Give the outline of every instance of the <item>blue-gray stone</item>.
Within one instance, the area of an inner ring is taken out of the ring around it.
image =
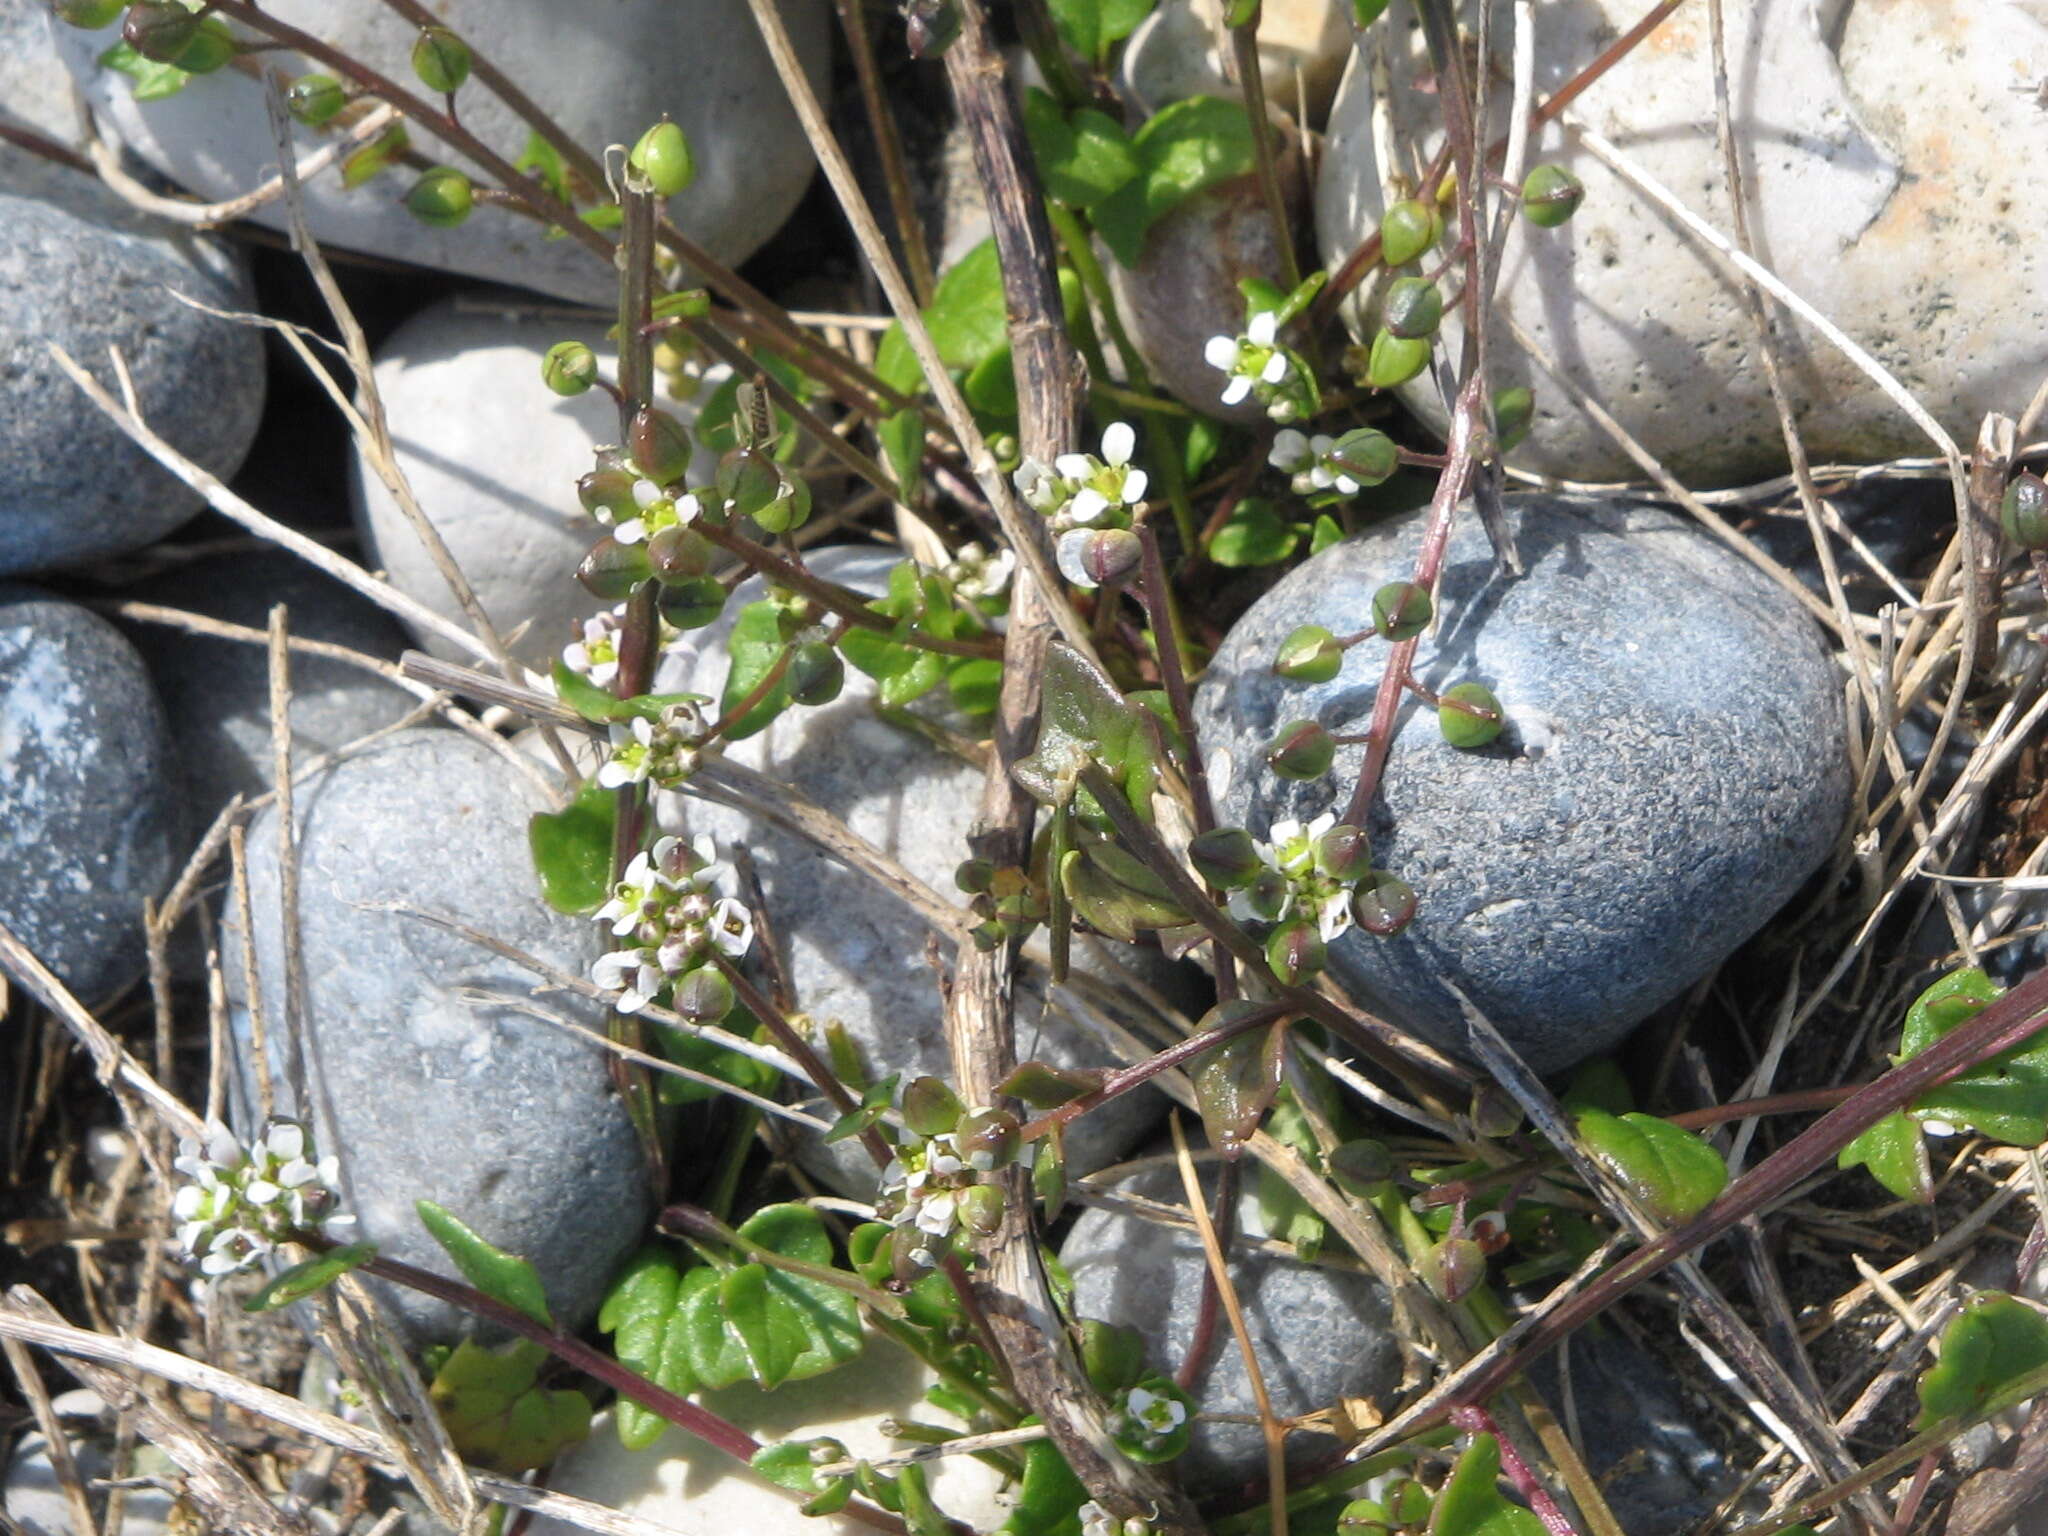
[[[1845,820],[1850,785],[1838,675],[1804,611],[1732,552],[1663,511],[1621,502],[1519,494],[1505,501],[1527,573],[1503,576],[1476,516],[1460,516],[1440,585],[1440,629],[1422,638],[1413,672],[1432,691],[1478,680],[1503,702],[1508,728],[1490,747],[1460,752],[1442,740],[1432,709],[1404,700],[1383,784],[1368,818],[1376,864],[1413,884],[1421,903],[1411,927],[1389,940],[1353,928],[1330,946],[1330,970],[1365,1003],[1448,1050],[1462,1050],[1468,1034],[1454,984],[1540,1072],[1564,1067],[1604,1049],[1714,968],[1770,918],[1826,858]],[[1279,643],[1300,624],[1321,624],[1341,635],[1369,628],[1376,588],[1412,576],[1425,525],[1419,516],[1395,521],[1328,549],[1278,582],[1228,634],[1197,693],[1197,726],[1221,791],[1218,815],[1263,837],[1276,819],[1344,815],[1363,752],[1341,746],[1332,772],[1313,782],[1284,781],[1265,765],[1262,748],[1284,721],[1314,718],[1336,735],[1365,731],[1387,653],[1377,639],[1350,648],[1334,680],[1308,685],[1272,673]]]
[[[32,587],[0,582],[0,920],[87,1004],[100,1003],[141,974],[146,960],[141,921],[143,901],[161,896],[175,872],[179,823],[171,751],[163,711],[139,656],[113,626],[84,609]]]
[[[119,397],[107,350],[117,345],[131,370],[145,422],[176,449],[219,477],[231,476],[254,437],[263,402],[263,348],[258,331],[181,303],[179,294],[217,310],[251,307],[246,277],[229,249],[212,240],[140,218],[84,176],[39,178],[37,199],[0,191],[0,423],[0,575],[47,569],[141,548],[179,525],[197,509],[200,499],[139,449],[64,376],[46,348],[54,341]]]
[[[549,801],[524,767],[454,729],[427,727],[405,730],[296,787],[306,1052],[312,1126],[320,1149],[339,1154],[344,1207],[387,1255],[452,1275],[455,1270],[415,1217],[414,1201],[428,1198],[538,1268],[558,1322],[573,1330],[589,1320],[617,1263],[641,1236],[650,1202],[636,1136],[610,1085],[605,1054],[591,1043],[491,996],[523,1000],[537,990],[533,975],[464,937],[388,907],[397,902],[469,925],[566,971],[584,973],[601,948],[598,924],[552,911],[541,899],[526,847],[527,818]],[[270,1076],[283,1113],[296,1111],[283,1007],[286,992],[274,806],[252,823],[248,853]],[[228,912],[225,966],[243,1068],[235,1111],[244,1134],[258,1121],[240,932]],[[474,1328],[463,1313],[412,1293],[388,1292],[393,1309],[418,1340],[444,1340]],[[602,1008],[554,991],[540,1005],[590,1028],[603,1028]]]
[[[1401,1379],[1400,1354],[1386,1292],[1377,1280],[1361,1272],[1303,1263],[1288,1255],[1252,1250],[1241,1240],[1232,1253],[1229,1270],[1276,1414],[1286,1418],[1332,1407],[1343,1397],[1389,1398]],[[1060,1250],[1060,1260],[1073,1279],[1076,1315],[1137,1329],[1146,1339],[1148,1365],[1163,1374],[1175,1375],[1196,1329],[1207,1266],[1200,1240],[1190,1226],[1167,1226],[1134,1214],[1097,1207],[1082,1212]],[[1175,1466],[1190,1489],[1203,1493],[1265,1481],[1264,1435],[1255,1424],[1201,1424]],[[1243,1356],[1227,1322],[1217,1328],[1206,1371],[1191,1394],[1202,1411],[1255,1414],[1257,1410]],[[1118,1193],[1185,1207],[1180,1172],[1169,1163],[1136,1173],[1111,1187]],[[1299,1469],[1327,1457],[1339,1444],[1329,1436],[1300,1432],[1287,1441],[1289,1467]],[[1260,1172],[1248,1167],[1238,1211],[1239,1231],[1252,1239],[1267,1235],[1255,1193]],[[1205,1196],[1213,1198],[1214,1165],[1204,1172]]]

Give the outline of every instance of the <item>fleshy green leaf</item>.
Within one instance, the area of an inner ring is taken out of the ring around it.
[[[1279,516],[1267,500],[1256,497],[1245,497],[1237,504],[1228,520],[1217,530],[1208,547],[1208,556],[1217,565],[1235,568],[1263,566],[1277,563],[1291,556],[1299,541],[1300,528]]]
[[[513,1475],[549,1463],[563,1448],[588,1437],[592,1406],[581,1393],[571,1389],[549,1390],[537,1386],[537,1372],[547,1353],[531,1340],[517,1340],[503,1350],[490,1350],[464,1339],[436,1373],[428,1394],[439,1408],[454,1445],[465,1458]]]
[[[152,60],[139,53],[123,39],[107,49],[97,58],[99,65],[130,76],[133,99],[139,102],[165,99],[182,91],[193,75],[174,64]]]
[[[1933,1202],[1934,1190],[1926,1139],[1919,1125],[1902,1112],[1893,1112],[1869,1127],[1841,1149],[1836,1163],[1843,1170],[1863,1165],[1890,1193],[1903,1200],[1924,1205]]]
[[[1460,1458],[1435,1499],[1427,1524],[1427,1536],[1544,1536],[1544,1526],[1532,1512],[1508,1501],[1498,1489],[1500,1467],[1498,1443],[1492,1435],[1478,1434]]]
[[[1727,1183],[1727,1168],[1720,1154],[1699,1136],[1667,1121],[1636,1112],[1617,1116],[1595,1107],[1580,1112],[1576,1126],[1588,1149],[1631,1193],[1648,1212],[1669,1224],[1687,1219],[1710,1204]]]
[[[535,176],[556,199],[565,202],[571,201],[567,175],[559,154],[552,144],[536,131],[530,131],[525,146],[514,163],[515,168]]]
[[[816,1465],[848,1459],[845,1445],[834,1439],[823,1437],[811,1440],[782,1442],[761,1447],[750,1460],[753,1468],[775,1485],[808,1496],[801,1510],[807,1517],[834,1514],[847,1504],[855,1488],[851,1476],[839,1476],[821,1483],[815,1471]]]
[[[758,1263],[748,1263],[724,1275],[719,1283],[719,1300],[729,1332],[738,1339],[756,1381],[764,1388],[772,1390],[786,1379],[806,1344],[799,1318],[776,1308],[769,1287],[770,1270]]]
[[[377,1244],[366,1242],[339,1247],[289,1268],[276,1276],[242,1304],[245,1312],[254,1313],[275,1309],[316,1294],[342,1275],[366,1263],[377,1255]]]
[[[2022,1302],[2004,1293],[1987,1292],[1971,1297],[1942,1334],[1938,1361],[1924,1372],[1918,1386],[1921,1413],[1914,1426],[1917,1433],[1952,1415],[1969,1415],[1982,1408],[1998,1389],[2048,1364],[2048,1319]]]
[[[946,674],[948,691],[954,705],[965,713],[973,715],[985,715],[993,712],[998,704],[1003,671],[1001,662],[993,658],[963,659],[951,665]]]
[[[1056,1446],[1049,1439],[1029,1443],[1024,1450],[1024,1468],[1016,1503],[1008,1520],[1001,1528],[1000,1536],[1075,1536],[1079,1529],[1076,1514],[1088,1498],[1087,1490],[1071,1470]],[[1039,1422],[1029,1417],[1025,1424]]]
[[[1610,1057],[1599,1057],[1583,1064],[1575,1070],[1561,1101],[1565,1109],[1574,1113],[1596,1107],[1618,1117],[1635,1109],[1633,1093],[1618,1064]]]
[[[1211,1142],[1220,1149],[1232,1152],[1252,1135],[1271,1107],[1281,1084],[1285,1036],[1283,1025],[1278,1024],[1241,1033],[1204,1053],[1194,1064],[1194,1089],[1198,1108]],[[1221,1005],[1202,1021],[1204,1029],[1227,1023],[1231,1016],[1252,1010],[1252,1005],[1241,1000]]]
[[[949,369],[970,370],[1009,345],[1007,316],[1000,264],[992,236],[969,251],[941,277],[923,314],[936,348]]]
[[[2048,1139],[2048,1031],[2044,1031],[1920,1096],[1910,1108],[1915,1119],[1937,1119],[2012,1145],[2032,1146]],[[1898,1063],[1912,1059],[2002,995],[2002,990],[1977,968],[1963,968],[1941,979],[1924,991],[1908,1012]]]
[[[781,611],[772,601],[764,600],[742,606],[726,642],[731,662],[720,700],[721,714],[731,711],[759,685],[780,659],[787,642],[783,632]],[[727,740],[737,741],[762,731],[790,705],[785,683],[780,682],[726,733]]]
[[[469,1283],[492,1298],[525,1314],[545,1327],[554,1327],[540,1278],[529,1260],[495,1247],[451,1213],[429,1200],[415,1202],[415,1210],[430,1234],[450,1256]]]
[[[751,1377],[766,1387],[819,1375],[860,1354],[863,1345],[857,1301],[849,1292],[805,1276],[792,1275],[759,1263],[747,1263],[721,1277],[706,1269],[709,1285],[686,1275],[678,1303],[692,1366],[702,1386],[717,1388]],[[740,1235],[761,1248],[820,1267],[832,1264],[832,1242],[816,1212],[792,1204],[766,1207],[739,1228]]]
[[[1165,107],[1138,129],[1131,141],[1141,172],[1095,206],[1092,217],[1098,231],[1124,267],[1136,265],[1150,226],[1186,200],[1217,184],[1252,173],[1257,158],[1249,119],[1240,102],[1200,95]]]
[[[644,694],[621,699],[598,687],[557,659],[553,666],[552,677],[558,698],[585,719],[595,723],[615,723],[639,717],[655,720],[668,708],[679,703],[702,703],[704,696],[692,694]]]
[[[1027,94],[1024,113],[1027,132],[1048,193],[1058,201],[1085,210],[1119,189],[1139,173],[1139,162],[1128,136],[1114,119],[1094,108],[1081,108],[1068,117],[1063,115],[1053,97],[1034,87]]]
[[[1091,759],[1121,783],[1138,816],[1151,820],[1151,794],[1158,770],[1148,711],[1124,698],[1105,674],[1068,647],[1055,641],[1049,649],[1045,670],[1040,731],[1034,755],[1018,762],[1013,770],[1018,782],[1045,805],[1063,804],[1071,793],[1077,812],[1087,821],[1100,822],[1105,817],[1088,792],[1072,788],[1082,766]]]
[[[1336,520],[1327,513],[1319,513],[1312,524],[1309,549],[1311,555],[1317,554],[1343,540],[1343,530]]]
[[[558,911],[572,915],[590,912],[603,903],[608,891],[617,798],[615,793],[590,782],[562,812],[536,812],[529,821],[529,847],[545,900]]]
[[[1111,47],[1129,35],[1152,10],[1155,0],[1047,0],[1062,42],[1096,65],[1105,62]]]
[[[649,1245],[636,1253],[612,1285],[599,1311],[598,1328],[614,1335],[613,1350],[619,1361],[653,1382],[681,1396],[695,1390],[697,1383],[689,1362],[684,1329],[677,1304],[685,1273],[673,1249]],[[628,1449],[644,1449],[660,1437],[668,1422],[650,1409],[622,1396],[617,1402],[615,1421],[621,1443]]]

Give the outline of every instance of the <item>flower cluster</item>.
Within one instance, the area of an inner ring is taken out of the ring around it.
[[[1081,1505],[1076,1513],[1081,1525],[1081,1536],[1151,1536],[1153,1528],[1149,1522],[1135,1517],[1120,1522],[1092,1500]]]
[[[990,555],[980,544],[970,542],[961,547],[954,558],[941,572],[960,598],[972,604],[994,603],[1003,598],[1013,577],[1016,560],[1014,552],[1006,548]],[[1143,477],[1139,471],[1141,491]]]
[[[650,781],[661,788],[675,788],[694,774],[701,756],[701,745],[708,727],[696,703],[684,699],[664,707],[658,719],[637,716],[609,727],[609,756],[596,775],[597,784],[608,789]]]
[[[1126,563],[1105,549],[1105,544],[1129,543],[1134,555],[1136,545],[1128,533],[1149,484],[1146,472],[1129,464],[1137,439],[1129,424],[1117,421],[1104,430],[1101,456],[1078,453],[1059,454],[1051,469],[1035,458],[1027,458],[1014,474],[1014,482],[1026,503],[1046,517],[1056,537],[1056,554],[1061,573],[1078,586],[1091,589],[1102,583],[1105,557],[1113,564]]]
[[[691,975],[707,968],[723,984],[708,958],[713,951],[736,961],[751,947],[754,928],[751,912],[729,893],[733,870],[718,859],[711,838],[700,835],[691,846],[674,836],[664,836],[634,858],[613,890],[612,898],[594,916],[628,944],[601,957],[592,965],[592,977],[602,988],[619,993],[613,1005],[621,1013],[634,1013],[650,1004],[669,986],[686,986]]]
[[[1321,433],[1312,437],[1290,427],[1277,432],[1269,456],[1269,465],[1293,477],[1293,488],[1300,496],[1332,490],[1345,497],[1357,495],[1363,483],[1331,460],[1336,440]]]
[[[1204,360],[1227,375],[1220,399],[1224,405],[1235,405],[1254,397],[1274,422],[1291,422],[1306,414],[1309,406],[1307,374],[1299,359],[1278,342],[1280,320],[1277,312],[1266,310],[1251,314],[1245,332],[1237,336],[1219,335],[1210,338],[1204,348]]]
[[[187,1141],[173,1166],[192,1180],[178,1189],[172,1204],[178,1243],[208,1277],[216,1277],[253,1267],[285,1241],[355,1218],[333,1214],[338,1203],[338,1163],[332,1155],[317,1160],[305,1126],[294,1120],[273,1116],[252,1148],[245,1149],[223,1126],[209,1125],[205,1146]]]
[[[980,1171],[971,1164],[951,1132],[922,1138],[908,1133],[898,1145],[896,1155],[884,1169],[876,1211],[878,1218],[899,1226],[912,1226],[927,1239],[911,1251],[911,1260],[922,1267],[931,1268],[960,1223],[962,1194],[977,1184]]]
[[[1353,883],[1331,873],[1321,847],[1324,836],[1336,825],[1335,814],[1326,813],[1305,825],[1295,819],[1284,819],[1271,824],[1271,842],[1253,842],[1263,868],[1250,882],[1230,892],[1230,913],[1239,919],[1279,923],[1291,920],[1314,923],[1325,944],[1333,940],[1351,927]]]

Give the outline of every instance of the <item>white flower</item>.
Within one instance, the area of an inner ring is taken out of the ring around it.
[[[651,774],[654,739],[654,723],[640,715],[625,724],[615,723],[609,727],[610,755],[597,772],[596,781],[601,787],[614,789],[646,781]]]
[[[1056,544],[1056,563],[1061,574],[1073,585],[1084,590],[1093,590],[1098,584],[1084,562],[1095,534],[1087,528],[1077,528],[1061,534]]]
[[[665,981],[663,973],[653,962],[652,952],[642,947],[608,952],[597,959],[591,967],[591,979],[604,990],[620,993],[612,1002],[616,1011],[623,1014],[636,1013],[651,1003]]]
[[[729,958],[736,959],[743,957],[750,949],[754,934],[754,921],[748,908],[733,898],[720,898],[714,907],[707,928],[711,945]]]
[[[1277,312],[1261,311],[1251,316],[1247,326],[1246,336],[1253,345],[1265,348],[1273,347],[1277,338],[1278,328]]]
[[[1136,433],[1127,423],[1117,422],[1106,428],[1100,457],[1078,452],[1059,454],[1051,471],[1036,460],[1028,460],[1016,473],[1016,481],[1026,501],[1050,520],[1055,533],[1101,525],[1129,528],[1131,511],[1142,504],[1149,481],[1146,472],[1129,465],[1136,445]]]
[[[1298,430],[1286,428],[1276,433],[1269,455],[1269,465],[1286,473],[1293,474],[1308,468],[1313,464],[1315,456],[1308,437]]]
[[[1269,413],[1283,402],[1277,390],[1288,379],[1292,365],[1286,352],[1277,345],[1279,322],[1277,312],[1263,310],[1251,316],[1242,336],[1212,336],[1204,346],[1204,359],[1212,366],[1228,375],[1221,397],[1225,405],[1236,405],[1260,389],[1260,398],[1269,400]],[[1275,419],[1291,419],[1292,411],[1285,415],[1275,415]]]
[[[332,1156],[312,1161],[309,1135],[299,1122],[274,1117],[246,1150],[220,1125],[208,1126],[205,1151],[188,1142],[173,1165],[191,1180],[176,1191],[171,1203],[178,1245],[210,1278],[255,1265],[284,1242],[351,1219],[332,1213],[337,1200],[338,1164]]]
[[[632,858],[594,919],[608,924],[614,937],[635,941],[600,958],[592,965],[591,978],[603,989],[620,994],[613,1004],[619,1013],[637,1012],[656,999],[669,980],[702,963],[711,949],[732,959],[742,958],[751,947],[755,927],[751,913],[738,899],[718,893],[734,884],[733,868],[719,858],[712,838],[701,834],[688,846],[677,836],[664,836]]]
[[[1016,556],[1012,550],[1004,549],[993,555],[988,554],[979,544],[971,542],[962,546],[954,560],[944,568],[944,573],[951,582],[957,595],[970,602],[998,598],[1007,590],[1014,573]]]

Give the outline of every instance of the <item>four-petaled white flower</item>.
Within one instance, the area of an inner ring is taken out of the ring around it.
[[[654,951],[644,948],[631,948],[608,952],[594,961],[591,971],[592,980],[603,989],[620,993],[613,1001],[614,1010],[622,1014],[637,1013],[656,999],[667,978],[654,963]]]
[[[1335,813],[1325,813],[1305,825],[1296,819],[1281,819],[1270,826],[1271,842],[1254,841],[1254,847],[1263,864],[1281,878],[1279,902],[1263,906],[1260,880],[1231,892],[1228,909],[1238,920],[1277,923],[1293,919],[1314,921],[1325,944],[1335,939],[1352,926],[1351,884],[1331,876],[1321,868],[1316,852],[1321,839],[1336,823]]]
[[[1239,336],[1211,336],[1204,349],[1204,360],[1227,375],[1221,399],[1224,405],[1236,405],[1250,396],[1258,385],[1276,389],[1286,381],[1293,365],[1285,351],[1277,346],[1279,322],[1275,311],[1261,311],[1251,316],[1245,332]]]
[[[633,497],[640,514],[615,525],[611,534],[618,543],[628,545],[640,543],[667,528],[693,524],[701,514],[702,504],[693,492],[675,496],[650,480],[642,479],[634,483]]]
[[[620,1013],[636,1013],[651,1004],[679,976],[709,962],[712,951],[736,961],[750,951],[755,923],[747,907],[729,893],[733,879],[732,866],[720,859],[711,837],[700,835],[689,846],[676,836],[664,836],[632,859],[593,919],[608,925],[613,936],[629,943],[596,959],[590,976],[605,991],[616,993],[613,1005]]]
[[[1130,462],[1136,447],[1136,433],[1128,423],[1114,422],[1104,432],[1101,456],[1075,452],[1059,455],[1050,469],[1039,460],[1027,458],[1012,477],[1025,503],[1047,517],[1056,536],[1095,527],[1129,529],[1150,482],[1147,473]]]
[[[254,1266],[284,1242],[328,1226],[347,1224],[354,1218],[334,1214],[340,1170],[335,1156],[314,1159],[304,1127],[290,1119],[272,1118],[251,1148],[245,1149],[222,1125],[208,1124],[204,1148],[188,1141],[173,1165],[191,1181],[179,1187],[172,1200],[178,1244],[209,1278]]]
[[[883,1172],[876,1210],[879,1219],[914,1228],[928,1240],[910,1251],[912,1260],[923,1267],[931,1267],[960,1222],[960,1200],[963,1192],[978,1182],[977,1172],[961,1154],[955,1135],[941,1132],[927,1138],[906,1134]]]

